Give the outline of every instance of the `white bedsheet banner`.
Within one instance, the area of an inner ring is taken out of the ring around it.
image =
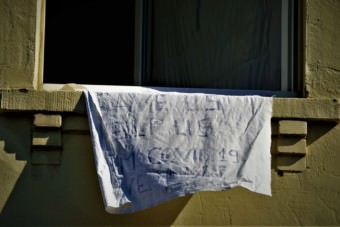
[[[103,88],[87,86],[85,93],[92,140],[98,176],[106,211],[110,213],[131,213],[150,207],[174,198],[200,191],[216,191],[225,190],[238,186],[245,187],[251,191],[271,196],[271,157],[270,153],[271,137],[272,98],[256,96],[234,96],[193,93],[164,92],[146,88],[107,86]]]

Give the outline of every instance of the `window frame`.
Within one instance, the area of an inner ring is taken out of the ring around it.
[[[300,34],[298,34],[299,24],[299,15],[298,10],[300,7],[298,3],[294,4],[295,0],[282,0],[281,15],[282,20],[281,23],[281,65],[286,66],[281,68],[281,81],[281,90],[274,91],[260,90],[234,90],[238,94],[264,94],[268,96],[270,95],[276,97],[298,97],[302,90],[301,87],[301,83],[299,64],[301,56],[298,56],[298,51],[299,45],[298,43]],[[134,59],[133,86],[142,86],[143,82],[148,74],[150,73],[150,63],[151,55],[149,49],[152,42],[151,38],[152,2],[154,0],[135,0],[135,20],[134,29],[135,33],[134,42]],[[61,87],[61,85],[44,83],[42,77],[43,79],[44,41],[44,36],[40,43],[40,50],[39,57],[40,67],[39,71],[41,80],[39,81],[40,87],[51,90],[54,87]],[[46,0],[44,0],[43,8],[42,19],[39,23],[43,31],[45,27]],[[229,90],[227,89],[218,89],[221,90]]]
[[[36,62],[33,63],[40,65],[36,69],[39,76],[38,80],[33,79],[30,73],[20,73],[13,80],[8,78],[1,85],[1,110],[7,112],[34,112],[38,111],[82,115],[86,114],[83,97],[83,91],[80,86],[76,86],[76,90],[72,85],[67,86],[67,89],[63,88],[66,84],[43,84],[41,67],[43,66],[44,34],[44,30],[45,0],[37,0],[33,5],[37,6],[34,24],[26,31],[36,37],[34,44],[38,47],[33,49]],[[308,121],[332,122],[336,123],[340,121],[340,99],[335,98],[327,93],[318,94],[318,89],[312,84],[306,89],[306,80],[310,81],[312,77],[309,72],[306,72],[306,65],[314,65],[309,55],[317,53],[317,46],[320,42],[316,39],[308,39],[307,35],[311,35],[308,31],[312,25],[307,19],[307,14],[311,14],[315,17],[315,11],[304,1],[298,1],[297,22],[295,28],[297,40],[295,50],[297,54],[297,71],[298,87],[301,88],[299,96],[291,98],[282,97],[284,98],[273,97],[273,119],[295,119],[299,120],[304,119]],[[27,54],[28,59],[31,62],[32,55]],[[18,85],[18,78],[24,82]],[[30,50],[25,48],[23,54]],[[308,95],[308,92],[313,92],[312,96]],[[5,51],[3,55],[11,54]],[[14,43],[19,46],[22,43]],[[318,36],[312,34],[313,38]],[[31,1],[27,4],[33,4]],[[3,38],[0,42],[4,42]],[[30,15],[25,14],[25,17]]]

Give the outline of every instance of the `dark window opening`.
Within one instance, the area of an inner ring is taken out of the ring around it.
[[[44,65],[44,83],[68,83],[91,84],[104,84],[131,85],[133,82],[133,63],[134,23],[134,0],[115,1],[99,0],[74,0],[68,1],[52,0],[48,0],[46,4],[45,54]]]
[[[119,85],[133,85],[175,87],[215,88],[226,89],[276,91],[294,94],[297,90],[297,40],[297,1],[291,0],[126,0],[122,1],[92,0],[52,1],[47,0],[46,13],[44,83],[65,83]]]
[[[185,0],[179,1],[167,0],[153,1],[152,11],[151,54],[149,85],[193,87],[262,90],[281,90],[281,1],[267,1],[245,0],[240,1],[212,0]]]
[[[289,0],[185,0],[178,1],[170,0],[145,0],[147,12],[143,19],[148,23],[148,28],[143,37],[147,45],[143,56],[146,60],[143,71],[143,85],[156,86],[192,87],[250,90],[265,90],[291,92],[296,91],[296,83],[295,34],[297,1]]]

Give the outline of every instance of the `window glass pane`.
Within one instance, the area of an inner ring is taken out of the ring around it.
[[[201,87],[237,89],[246,89],[281,90],[281,0],[275,0],[153,0],[152,6],[151,48],[150,73],[146,78],[145,84],[156,86]]]
[[[91,84],[102,84],[131,85],[133,82],[133,54],[134,32],[134,0],[115,1],[101,0],[72,0],[68,1],[54,0],[47,0],[46,7],[46,14],[44,80],[45,83],[68,83]]]

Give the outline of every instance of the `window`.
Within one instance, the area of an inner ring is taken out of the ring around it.
[[[107,0],[73,0],[69,1],[53,0],[46,0],[46,7],[45,51],[44,68],[44,83],[68,83],[91,84],[110,84],[127,85],[133,83],[133,59],[134,31],[134,0],[113,1]]]
[[[75,0],[70,3],[47,0],[44,83],[64,83],[130,85],[212,88],[280,91],[289,92],[296,91],[296,59],[294,59],[296,47],[295,28],[296,1],[290,0],[128,0],[121,1]]]

